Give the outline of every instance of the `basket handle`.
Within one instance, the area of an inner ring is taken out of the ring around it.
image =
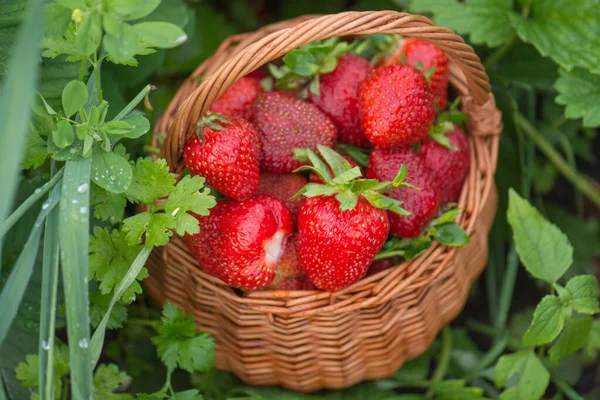
[[[467,84],[461,94],[463,101],[463,109],[469,116],[471,121],[469,130],[472,135],[495,135],[501,132],[501,116],[496,108],[488,77],[480,60],[471,47],[458,35],[448,28],[436,26],[433,22],[423,16],[391,11],[368,12],[349,12],[315,17],[290,28],[278,30],[249,45],[235,54],[231,59],[210,75],[191,93],[178,110],[173,123],[161,148],[160,157],[165,157],[173,172],[181,172],[184,167],[182,154],[185,144],[194,132],[198,120],[221,94],[238,79],[263,65],[284,55],[291,50],[312,42],[336,36],[353,36],[380,33],[393,33],[408,37],[419,38],[430,42],[441,48],[456,65],[464,76]]]

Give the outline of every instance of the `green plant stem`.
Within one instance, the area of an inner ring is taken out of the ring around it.
[[[102,103],[103,99],[103,95],[101,85],[99,66],[96,53],[94,56],[95,61],[93,65],[94,67],[94,72],[96,80],[96,84],[98,96],[98,103]]]
[[[502,285],[500,296],[500,301],[496,320],[494,322],[496,333],[495,343],[500,340],[500,334],[505,331],[515,286],[519,263],[518,262],[518,256],[514,241],[511,245],[507,259],[507,265]]]
[[[148,154],[152,154],[159,155],[160,153],[160,149],[158,149],[150,145],[144,145],[143,150]]]
[[[514,120],[533,141],[540,150],[559,171],[569,181],[581,192],[597,206],[600,207],[600,190],[595,187],[586,177],[579,174],[570,166],[558,152],[528,120],[519,112],[515,112],[514,116]]]
[[[127,324],[132,325],[136,325],[152,327],[152,328],[157,329],[161,321],[157,320],[153,320],[140,318],[128,318],[126,321]]]
[[[85,71],[87,63],[87,58],[85,57],[83,57],[81,62],[80,67],[78,79],[79,81],[83,82],[85,75]]]
[[[477,333],[492,337],[496,336],[498,334],[497,330],[493,327],[484,323],[478,321],[472,320],[468,320],[466,324],[467,328]],[[507,337],[507,345],[513,348],[518,349],[523,347],[520,340],[516,339],[513,337],[507,336],[505,332],[500,332],[503,337]]]
[[[127,117],[136,106],[143,101],[145,97],[152,89],[152,85],[146,85],[136,96],[126,107],[122,109],[120,113],[113,120],[121,120]]]
[[[551,379],[555,386],[568,398],[572,400],[586,400],[578,394],[575,390],[568,385],[568,383],[561,379],[553,375],[552,374]]]
[[[63,170],[61,169],[46,183],[41,187],[39,188],[20,205],[0,226],[0,238],[2,238],[23,215],[51,189],[55,186],[58,181],[63,177]]]
[[[426,399],[431,399],[433,396],[433,387],[445,377],[447,370],[450,358],[450,354],[452,349],[452,334],[450,326],[445,326],[442,331],[442,348],[438,362],[435,370],[431,379],[431,387],[427,392],[425,396]]]
[[[508,338],[503,338],[491,347],[481,359],[477,365],[469,372],[465,378],[466,381],[471,381],[479,376],[480,372],[492,364],[504,351],[508,343]]]
[[[386,251],[378,253],[375,257],[374,260],[375,261],[379,260],[393,257],[398,256],[403,256],[406,252],[402,250],[394,250],[392,251]]]
[[[503,45],[498,48],[484,61],[484,65],[486,69],[490,69],[493,66],[502,58],[512,49],[516,42],[517,36],[513,35],[511,39]]]

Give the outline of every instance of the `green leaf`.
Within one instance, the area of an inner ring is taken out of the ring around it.
[[[183,30],[176,25],[166,22],[144,22],[133,25],[133,30],[146,42],[152,46],[160,48],[171,48],[181,45],[187,38],[187,36]]]
[[[86,104],[88,100],[88,92],[85,84],[81,81],[73,80],[67,84],[62,93],[62,105],[66,116],[70,117],[75,114],[78,110]]]
[[[515,13],[510,14],[511,22],[521,39],[535,46],[543,56],[550,57],[563,68],[570,70],[576,67],[583,67],[594,72],[600,71],[600,4],[595,0],[580,0],[575,2],[560,0],[530,0],[530,5],[532,17],[526,18]]]
[[[342,191],[337,193],[336,198],[340,204],[339,208],[341,211],[352,210],[356,207],[358,200],[358,195],[349,191]]]
[[[124,20],[135,20],[146,16],[154,11],[158,7],[162,0],[112,0],[108,2],[107,1],[109,9],[121,15]]]
[[[592,326],[593,319],[589,317],[583,318],[572,318],[566,323],[564,331],[556,342],[549,351],[550,358],[553,362],[557,362],[563,358],[574,353],[583,347],[587,343]]]
[[[123,120],[123,121],[128,123],[132,128],[124,136],[130,139],[135,139],[147,133],[150,129],[150,123],[147,118],[141,115],[133,115]]]
[[[92,186],[90,205],[94,207],[94,216],[99,219],[105,221],[109,221],[113,224],[122,221],[124,217],[127,200],[124,194],[115,194],[107,191],[96,185]]]
[[[600,76],[591,73],[580,68],[576,68],[570,71],[561,70],[560,75],[555,84],[555,88],[558,92],[556,99],[557,104],[566,105],[565,114],[567,118],[574,119],[583,118],[583,125],[586,127],[596,127],[600,126]]]
[[[214,339],[206,333],[196,330],[194,320],[192,315],[186,315],[184,311],[178,309],[169,303],[165,303],[161,320],[161,324],[158,328],[158,335],[151,340],[157,347],[158,354],[163,362],[171,372],[178,367],[191,373],[197,371],[205,371],[213,366],[214,360]]]
[[[461,34],[469,34],[472,42],[476,44],[485,44],[490,47],[495,47],[507,42],[515,35],[509,18],[513,13],[513,0],[468,0],[461,2],[454,0],[412,0],[408,11],[415,13],[432,13],[434,22],[439,25],[446,26]]]
[[[368,192],[366,193],[362,193],[362,196],[368,200],[370,204],[377,208],[388,210],[397,214],[402,215],[410,215],[410,212],[401,208],[402,201],[397,200],[379,193]]]
[[[145,234],[145,239],[144,243],[145,247],[162,246],[166,244],[173,233],[171,230],[177,228],[177,221],[175,217],[169,214],[143,212],[135,215],[124,220],[123,231],[126,232],[126,237],[129,244],[133,245],[140,244]]]
[[[130,202],[139,203],[152,204],[158,199],[170,193],[174,190],[175,182],[175,177],[169,173],[169,167],[165,159],[158,159],[154,162],[149,158],[139,158],[136,163],[133,169],[133,178],[129,187],[125,193]]]
[[[125,135],[131,131],[132,129],[131,125],[128,122],[120,120],[114,120],[112,121],[106,122],[102,128],[108,135],[115,136],[120,136]]]
[[[52,141],[58,148],[63,149],[69,146],[74,142],[75,136],[74,130],[72,125],[68,121],[64,120],[60,120],[57,124],[57,130],[52,132]]]
[[[126,23],[120,23],[114,32],[108,33],[104,36],[103,43],[104,47],[108,54],[109,60],[116,63],[123,63],[127,64],[135,61],[134,57],[136,54],[138,46],[138,41],[136,33],[130,25]]]
[[[182,392],[178,392],[174,394],[175,395],[170,398],[170,400],[203,400],[204,398],[197,389],[193,389]]]
[[[76,39],[77,49],[84,55],[88,56],[96,51],[100,44],[102,37],[101,17],[96,14],[91,14],[82,21],[77,30]]]
[[[42,138],[34,127],[30,127],[27,137],[26,152],[23,161],[23,168],[26,169],[37,168],[44,164],[49,155],[47,149],[47,142]]]
[[[592,326],[589,335],[588,342],[586,348],[586,352],[590,355],[595,356],[596,350],[600,349],[600,319],[595,319],[592,324]]]
[[[320,153],[331,169],[333,173],[334,177],[336,177],[342,174],[348,170],[344,164],[348,162],[338,153],[328,147],[318,144],[317,147]]]
[[[509,223],[512,227],[517,250],[522,262],[529,273],[535,277],[550,283],[556,282],[566,271],[572,263],[573,248],[570,244],[567,237],[554,225],[545,220],[539,211],[522,198],[511,188],[509,192],[509,206],[507,214]]]
[[[69,350],[67,346],[63,344],[56,344],[53,348],[54,357],[52,359],[53,369],[55,372],[53,379],[53,384],[54,390],[50,394],[51,398],[59,398],[63,390],[62,379],[69,374]],[[15,371],[17,379],[21,380],[21,385],[26,388],[35,389],[39,394],[39,378],[40,374],[39,365],[39,356],[29,353],[26,357],[26,362],[19,363]]]
[[[45,19],[44,32],[45,36],[54,37],[61,37],[65,32],[70,22],[72,13],[70,9],[60,5],[61,4],[46,4],[44,10]]]
[[[133,173],[131,166],[125,158],[117,153],[113,152],[107,152],[98,147],[94,149],[92,156],[92,166],[91,177],[93,182],[107,191],[114,193],[123,193],[128,189],[132,181]]]
[[[106,295],[112,293],[117,285],[121,282],[128,271],[130,266],[141,250],[141,246],[134,245],[132,246],[126,241],[124,233],[118,230],[114,230],[110,232],[106,229],[95,227],[93,234],[90,238],[89,274],[90,278],[95,277],[100,281],[99,291]],[[142,293],[142,286],[136,281],[141,281],[148,276],[147,269],[142,269],[136,278],[119,299],[125,303],[130,303],[135,300],[136,294]]]
[[[436,241],[443,245],[456,247],[461,246],[468,244],[470,240],[469,236],[463,228],[455,222],[446,222],[435,226],[432,235]]]
[[[75,9],[80,8],[78,9],[83,9],[87,8],[86,0],[57,0],[57,3],[61,5],[70,9]]]
[[[92,327],[96,328],[101,322],[103,318],[109,311],[110,303],[112,296],[103,294],[100,290],[96,291],[90,291],[89,297],[90,299],[90,320]],[[128,310],[126,304],[121,301],[117,301],[111,310],[106,325],[106,329],[114,329],[121,328],[128,315]]]
[[[515,83],[521,87],[530,88],[551,89],[558,77],[558,66],[549,58],[542,57],[536,49],[531,45],[517,41],[513,48],[503,57],[501,63],[497,63],[494,67],[495,72],[503,78]]]
[[[176,224],[175,229],[178,234],[182,236],[187,233],[194,234],[199,232],[198,222],[196,218],[185,213],[191,212],[203,216],[209,215],[209,209],[217,205],[214,196],[210,195],[210,191],[207,187],[202,190],[204,186],[204,178],[197,176],[192,177],[187,175],[178,183],[175,189],[169,196],[164,205],[165,212],[175,218]]]
[[[564,302],[572,307],[577,312],[588,314],[594,314],[600,312],[600,309],[598,297],[598,282],[595,276],[591,275],[581,275],[573,277],[569,280],[565,288],[564,294],[561,292],[561,298]]]
[[[502,356],[498,361],[494,369],[494,381],[497,387],[500,387],[508,381],[512,381],[516,378],[516,383],[501,394],[499,400],[509,400],[540,399],[543,395],[548,387],[550,375],[536,354],[531,350],[524,350],[517,353]]]
[[[95,395],[97,399],[118,400],[134,399],[132,395],[126,394],[115,396],[113,392],[121,387],[130,383],[131,378],[127,373],[120,371],[117,365],[111,364],[102,364],[97,367],[94,375]]]
[[[527,346],[536,346],[549,343],[557,337],[560,333],[568,316],[565,307],[561,303],[559,298],[554,295],[546,295],[536,307],[533,315],[533,319],[528,329],[523,336],[523,343]]]
[[[403,364],[397,372],[393,375],[393,379],[402,383],[411,383],[417,381],[422,381],[426,380],[429,374],[431,359],[431,352],[427,351],[422,355],[412,360],[410,360]]]
[[[433,392],[438,400],[467,400],[488,399],[483,394],[483,388],[465,387],[465,381],[461,380],[445,380],[435,383],[432,387]]]

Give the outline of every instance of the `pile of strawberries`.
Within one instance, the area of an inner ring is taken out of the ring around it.
[[[447,57],[438,47],[417,39],[387,40],[386,47],[360,52],[375,43],[368,38],[352,44],[333,39],[308,45],[287,54],[282,67],[270,66],[272,77],[257,71],[238,80],[211,106],[210,113],[198,122],[197,133],[185,146],[184,159],[190,173],[205,176],[207,184],[223,195],[208,216],[197,216],[201,232],[183,238],[204,271],[239,289],[338,290],[353,284],[368,273],[378,272],[394,264],[388,259],[373,263],[389,237],[416,238],[447,204],[457,201],[469,168],[470,156],[469,139],[449,115],[459,113],[446,111],[449,74]],[[362,159],[364,170],[356,163]],[[345,151],[343,156],[335,148]]]

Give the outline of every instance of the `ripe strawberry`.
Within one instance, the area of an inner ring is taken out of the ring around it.
[[[225,195],[236,200],[243,200],[249,198],[255,191],[258,186],[259,170],[259,140],[257,131],[250,123],[241,118],[234,117],[226,118],[218,114],[210,114],[198,122],[198,135],[191,138],[187,143],[184,149],[184,161],[190,173],[206,177],[206,182]]]
[[[419,141],[426,136],[435,117],[434,96],[422,72],[411,66],[404,64],[396,64],[376,69],[359,87],[359,102],[360,118],[363,130],[368,139],[374,144],[381,147],[406,146]]]
[[[211,106],[209,111],[215,113],[219,113],[226,116],[239,117],[247,118],[251,105],[260,93],[264,91],[260,83],[260,79],[252,77],[246,76],[241,78],[228,88]]]
[[[307,181],[304,176],[297,174],[285,174],[281,175],[264,172],[260,174],[259,179],[258,187],[256,191],[257,194],[267,194],[276,197],[285,203],[295,219],[296,219],[301,206],[305,199],[303,198],[289,199],[306,185]]]
[[[411,238],[419,235],[423,229],[437,213],[441,204],[441,196],[437,181],[432,171],[423,163],[419,157],[410,147],[385,149],[377,147],[372,151],[366,177],[382,180],[393,178],[398,172],[402,164],[408,168],[408,174],[406,181],[421,190],[414,190],[407,188],[394,189],[390,194],[393,198],[403,202],[401,206],[412,214],[407,216],[388,213],[390,220],[390,230],[393,235],[407,238]]]
[[[376,274],[382,271],[390,268],[394,266],[395,264],[393,260],[393,258],[387,258],[379,260],[373,262],[370,266],[368,270],[366,275],[369,276]]]
[[[319,96],[309,91],[308,100],[314,104],[329,117],[338,129],[338,142],[360,147],[370,147],[370,143],[364,134],[360,125],[358,106],[358,89],[362,81],[372,72],[373,68],[365,58],[352,54],[344,54],[338,58],[338,64],[334,71],[320,76],[320,92]]]
[[[396,53],[391,58],[386,61],[385,65],[391,65],[405,60],[406,63],[414,66],[421,62],[423,72],[435,67],[435,70],[429,78],[429,82],[435,97],[436,103],[441,110],[445,109],[447,104],[447,95],[449,78],[448,59],[445,53],[436,46],[426,41],[419,39],[410,38],[404,40]]]
[[[310,182],[323,184],[324,182],[315,172],[311,172],[309,176],[309,180]],[[359,165],[350,157],[346,155],[341,155],[350,165],[350,167],[355,167]],[[330,174],[333,174],[333,171],[328,166]]]
[[[273,290],[312,290],[310,289],[301,289],[305,287],[309,288],[309,283],[314,288],[308,279],[298,259],[297,247],[298,241],[298,234],[293,234],[287,239],[282,255],[277,263],[275,274],[275,278],[267,288]]]
[[[274,197],[266,195],[258,195],[244,201],[224,200],[218,202],[208,216],[196,216],[199,222],[200,233],[192,235],[185,235],[183,239],[191,252],[197,259],[202,270],[207,273],[217,277],[231,286],[245,290],[263,289],[274,279],[276,266],[282,252],[282,246],[287,236],[292,232],[293,226],[291,215],[284,203]]]
[[[334,145],[337,135],[337,130],[333,124],[316,106],[277,92],[265,92],[260,95],[251,107],[250,120],[256,127],[259,133],[261,144],[261,167],[267,171],[281,174],[290,173],[304,164],[293,158],[293,149],[308,147],[315,150],[317,143],[330,147]]]
[[[454,125],[452,130],[445,134],[454,150],[439,143],[430,137],[424,138],[420,151],[420,156],[424,163],[433,173],[440,186],[441,196],[442,203],[456,201],[459,197],[463,182],[468,172],[470,164],[470,147],[468,138],[462,130],[458,126]]]
[[[320,145],[319,150],[328,163],[337,178],[335,182],[323,162],[312,164],[327,184],[309,183],[298,195],[302,194],[309,197],[302,205],[298,219],[298,256],[301,264],[307,275],[316,287],[325,290],[337,290],[349,286],[363,277],[372,261],[384,244],[389,232],[389,222],[384,208],[406,214],[394,200],[378,192],[402,186],[404,170],[391,182],[380,183],[375,180],[356,180],[360,173],[358,167],[350,168],[343,163],[343,158],[332,150]],[[306,151],[314,158],[318,157],[309,150]]]

